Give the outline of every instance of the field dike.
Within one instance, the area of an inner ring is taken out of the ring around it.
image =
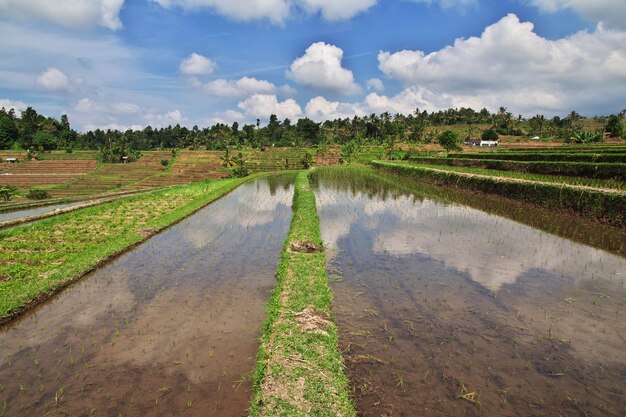
[[[267,307],[267,317],[261,341],[254,378],[254,390],[250,410],[250,416],[355,416],[356,412],[349,395],[348,383],[341,354],[338,350],[338,338],[337,327],[331,317],[332,292],[329,287],[326,269],[326,259],[321,240],[319,220],[316,210],[314,193],[309,186],[307,171],[299,172],[296,179],[293,203],[293,216],[289,232],[284,245],[277,271],[277,283]]]
[[[466,188],[482,192],[495,194],[550,208],[569,211],[588,217],[597,221],[619,227],[626,227],[626,195],[587,189],[561,184],[553,184],[492,177],[448,171],[444,172],[433,169],[378,161],[371,161],[373,167],[398,174],[422,179],[440,185],[448,185]]]
[[[263,176],[263,174],[243,178],[193,184],[156,191],[63,214],[27,225],[14,227],[0,232],[0,325],[9,322],[30,308],[44,301],[114,257],[125,252],[218,199],[246,181]]]

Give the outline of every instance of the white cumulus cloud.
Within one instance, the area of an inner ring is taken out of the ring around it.
[[[298,83],[309,87],[316,90],[321,90],[348,95],[357,94],[362,91],[361,87],[355,82],[353,72],[340,66],[343,56],[343,50],[333,45],[327,44],[323,42],[317,42],[308,47],[304,55],[294,60],[287,72],[287,77]]]
[[[554,11],[569,9],[574,11],[585,19],[596,22],[603,22],[607,25],[622,28],[626,28],[626,2],[623,0],[531,0],[531,3],[540,9],[546,12],[556,12]]]
[[[375,92],[367,95],[363,101],[357,102],[346,102],[330,101],[321,96],[311,99],[305,107],[306,116],[317,121],[351,118],[356,115],[361,117],[374,113],[378,114],[386,112],[393,114],[410,114],[417,109],[431,111],[453,107],[453,102],[451,98],[444,95],[437,95],[423,88],[410,86],[393,96],[381,95]]]
[[[626,101],[626,32],[606,29],[600,25],[594,32],[581,31],[569,37],[556,40],[549,40],[536,34],[532,23],[520,22],[517,16],[510,14],[491,26],[487,27],[480,37],[456,40],[454,44],[429,54],[419,51],[406,50],[393,53],[381,51],[378,56],[379,69],[390,78],[403,82],[407,87],[416,86],[429,95],[429,101],[438,99],[444,102],[450,98],[453,107],[464,106],[496,108],[502,105],[509,107],[512,111],[526,114],[540,112],[553,113],[564,112],[574,109],[591,112],[614,112]]]
[[[207,94],[218,97],[227,97],[240,98],[249,96],[255,94],[282,94],[288,96],[294,95],[295,91],[290,86],[286,85],[279,87],[272,83],[266,80],[261,80],[251,77],[243,77],[237,80],[217,79],[210,82],[204,83],[197,79],[192,80],[192,84]]]
[[[288,118],[295,119],[302,116],[302,110],[298,103],[294,100],[290,99],[280,102],[276,96],[277,95],[261,94],[255,94],[238,103],[238,107],[250,116],[260,118],[265,118],[272,114],[274,114],[280,119]]]
[[[211,9],[219,14],[238,21],[262,20],[268,20],[273,23],[278,24],[284,22],[290,15],[293,9],[300,10],[312,14],[320,13],[323,18],[330,21],[348,19],[368,9],[377,3],[378,0],[253,0],[151,0],[165,8],[180,7],[190,11],[204,8]]]
[[[380,92],[384,90],[384,85],[382,81],[377,78],[373,78],[367,81],[367,90],[369,91],[373,91]]]
[[[7,112],[11,109],[14,109],[17,115],[21,114],[21,111],[26,109],[27,105],[23,102],[18,100],[19,101],[15,101],[10,99],[0,99],[0,108],[4,108]]]
[[[36,79],[36,83],[45,89],[49,91],[60,92],[68,92],[71,88],[70,80],[65,73],[56,68],[48,68]]]
[[[216,67],[216,63],[210,59],[197,53],[193,53],[182,61],[179,68],[180,68],[181,73],[188,75],[208,75],[212,74]]]
[[[0,19],[14,19],[44,21],[71,28],[85,28],[98,25],[113,30],[121,29],[122,25],[119,15],[125,0],[6,0],[0,0]]]

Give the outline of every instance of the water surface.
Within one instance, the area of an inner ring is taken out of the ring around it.
[[[33,208],[22,210],[7,212],[0,213],[0,222],[38,215],[51,212],[57,209],[61,209],[65,208],[79,205],[85,203],[81,201],[82,202],[76,202],[60,204],[49,205],[42,207]]]
[[[258,180],[246,183],[219,200],[85,278],[0,333],[0,416],[6,400],[6,416],[33,416],[54,415],[87,416],[245,416],[251,390],[249,374],[253,369],[264,314],[263,307],[274,284],[275,267],[290,222],[293,176]]]
[[[626,261],[623,257],[540,231],[518,222],[417,191],[413,193],[372,176],[338,175],[322,171],[314,181],[324,243],[329,247],[329,267],[334,295],[334,314],[339,327],[342,346],[359,413],[364,416],[569,416],[622,415],[626,404],[626,329],[624,276]]]

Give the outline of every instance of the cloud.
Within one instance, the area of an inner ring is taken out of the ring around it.
[[[287,77],[298,83],[309,87],[315,90],[319,90],[348,95],[357,94],[362,91],[361,87],[355,83],[353,73],[340,65],[343,57],[343,50],[333,45],[327,44],[323,42],[317,42],[308,47],[304,55],[294,60],[286,74]]]
[[[86,28],[98,25],[113,30],[119,30],[122,26],[119,16],[125,0],[58,0],[54,1],[46,0],[1,0],[0,5],[0,19],[17,19],[29,21],[31,20],[49,22],[69,28]]]
[[[376,4],[377,0],[301,0],[298,3],[301,8],[310,13],[320,13],[325,20],[332,21],[349,19],[358,14],[370,8]]]
[[[373,78],[367,81],[367,90],[370,91],[375,91],[380,92],[384,90],[384,85],[382,81],[377,78]]]
[[[449,97],[436,95],[426,89],[411,85],[393,96],[380,95],[376,93],[369,93],[363,101],[350,103],[344,102],[330,101],[320,96],[311,99],[305,107],[306,116],[318,122],[329,120],[351,118],[356,115],[361,117],[374,113],[378,114],[386,112],[393,114],[410,114],[417,109],[431,111],[453,107],[453,100]]]
[[[295,119],[302,116],[302,108],[292,99],[288,99],[280,103],[275,95],[261,94],[255,94],[238,103],[238,107],[242,110],[249,116],[260,118],[265,118],[272,114],[274,114],[280,119],[288,118]]]
[[[97,102],[88,98],[81,98],[74,107],[74,110],[80,113],[84,113],[88,114],[95,113],[100,113],[106,115],[135,115],[143,111],[142,107],[134,103],[124,102],[103,103]]]
[[[244,114],[240,112],[233,110],[228,110],[216,113],[211,117],[203,121],[204,125],[213,125],[217,123],[220,123],[229,125],[235,122],[241,123],[245,122],[246,118]]]
[[[36,79],[36,83],[45,89],[49,91],[58,92],[69,92],[71,85],[69,79],[63,72],[56,68],[48,68]]]
[[[210,59],[196,53],[192,53],[191,55],[183,60],[180,65],[180,69],[181,73],[188,75],[208,75],[212,74],[217,65]]]
[[[229,97],[240,98],[249,96],[255,94],[281,94],[287,96],[291,96],[295,95],[295,91],[292,87],[285,85],[278,87],[269,81],[261,80],[251,77],[243,77],[237,80],[217,79],[207,83],[203,83],[197,79],[192,79],[192,85],[204,92],[210,95],[218,97]]]
[[[601,25],[593,32],[582,31],[564,39],[548,40],[536,34],[532,23],[520,22],[517,16],[510,14],[484,30],[481,36],[455,40],[453,45],[428,54],[421,51],[380,52],[378,56],[379,68],[388,77],[402,82],[407,87],[418,87],[427,101],[436,106],[436,100],[443,102],[449,101],[453,107],[463,106],[496,108],[503,105],[515,112],[529,114],[541,111],[554,114],[574,109],[585,112],[615,112],[617,107],[622,107],[626,93],[626,32],[605,29]]]
[[[569,9],[575,12],[585,19],[595,22],[602,22],[609,26],[626,29],[626,5],[623,0],[531,0],[529,1],[541,10],[547,12],[554,12]]]
[[[340,1],[332,0],[240,0],[236,1],[228,0],[151,0],[165,8],[180,7],[187,10],[196,10],[205,8],[212,9],[217,13],[237,21],[266,20],[276,24],[283,23],[290,15],[293,8],[311,14],[320,13],[324,19],[331,21],[349,19],[375,5],[378,0],[344,0]]]
[[[174,110],[162,114],[154,113],[149,113],[144,116],[144,118],[147,122],[147,123],[153,127],[163,127],[171,125],[184,124],[189,120],[183,116],[179,110]]]
[[[15,101],[10,99],[0,99],[0,108],[4,108],[7,111],[11,110],[9,109],[14,109],[17,115],[21,114],[21,111],[26,109],[27,105],[23,102],[18,100],[19,101]]]

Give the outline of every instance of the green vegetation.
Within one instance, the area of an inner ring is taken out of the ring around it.
[[[485,168],[490,170],[511,171],[526,173],[565,177],[575,177],[608,180],[613,180],[618,183],[626,181],[626,164],[616,163],[561,162],[557,161],[511,161],[488,159],[450,158],[411,158],[411,161],[422,164],[441,165],[445,165],[462,167]]]
[[[0,201],[9,201],[16,195],[17,187],[16,187],[12,185],[4,185],[0,186]]]
[[[241,179],[228,180],[195,184],[188,186],[171,188],[68,213],[27,225],[0,232],[0,321],[9,318],[35,302],[46,298],[109,258],[140,242],[197,210],[246,181]]]
[[[43,200],[48,199],[50,198],[50,194],[45,190],[32,188],[28,192],[25,197],[28,199],[33,200]]]
[[[599,153],[585,153],[579,152],[575,153],[559,152],[515,152],[510,151],[506,152],[486,152],[464,153],[455,153],[449,154],[450,158],[483,159],[511,160],[522,161],[558,161],[581,162],[601,162],[626,163],[626,152],[616,153],[611,152]]]
[[[453,151],[458,151],[463,150],[461,146],[458,139],[458,135],[452,131],[448,130],[438,135],[437,140],[438,144],[448,152]]]
[[[404,164],[375,161],[371,164],[377,168],[398,174],[422,179],[440,185],[453,186],[467,188],[477,191],[495,194],[558,210],[564,210],[577,213],[595,220],[620,227],[626,226],[626,194],[622,193],[589,190],[563,184],[544,184],[533,181],[525,181],[517,179],[510,179],[458,172],[435,170],[431,168]]]
[[[343,370],[343,363],[338,348],[337,326],[332,322],[331,313],[332,294],[328,284],[325,255],[323,251],[314,194],[310,189],[306,172],[300,172],[297,177],[293,205],[294,212],[290,230],[284,245],[277,273],[277,283],[267,308],[267,317],[261,342],[254,379],[254,392],[250,412],[250,416],[329,416],[356,416],[355,410],[349,397],[348,382]]]
[[[501,139],[521,141],[537,135],[543,140],[570,141],[586,143],[624,136],[624,112],[610,116],[586,118],[573,111],[564,117],[545,118],[542,114],[527,118],[513,114],[504,106],[493,112],[484,108],[477,111],[470,108],[450,109],[432,112],[416,109],[410,114],[405,115],[386,112],[367,116],[330,120],[319,123],[307,118],[301,118],[294,122],[289,119],[280,120],[273,114],[263,121],[266,125],[262,127],[260,118],[256,124],[247,124],[241,127],[236,122],[229,126],[221,122],[201,129],[195,125],[192,129],[178,125],[155,129],[150,126],[140,130],[130,130],[123,131],[98,129],[83,133],[78,133],[71,129],[67,116],[63,114],[59,120],[38,114],[33,108],[29,107],[18,117],[12,109],[0,111],[0,149],[28,149],[35,152],[54,150],[65,150],[70,153],[79,150],[103,150],[103,161],[117,161],[119,155],[110,152],[117,147],[143,151],[167,148],[220,150],[230,147],[239,151],[269,147],[316,147],[321,144],[344,146],[354,141],[362,145],[378,145],[398,143],[426,144],[435,143],[444,130],[452,132],[461,138],[477,138],[485,134],[491,137],[495,135],[507,136]]]

